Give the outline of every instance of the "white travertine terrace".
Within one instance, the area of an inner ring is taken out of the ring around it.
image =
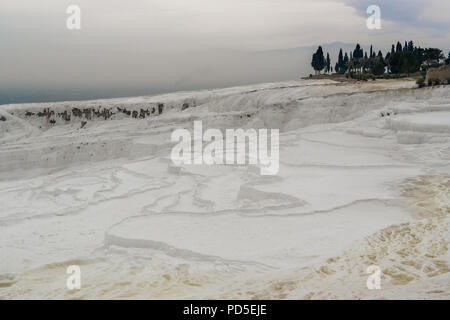
[[[232,88],[108,100],[0,106],[0,298],[288,298],[292,299],[367,298],[429,298],[448,299],[450,292],[449,216],[450,178],[450,87],[415,89],[412,81],[378,81],[361,84],[302,80]],[[202,120],[204,126],[215,128],[280,128],[280,170],[277,176],[263,177],[255,166],[219,166],[191,165],[176,167],[170,161],[170,133],[177,128],[191,128],[194,120]],[[82,289],[72,293],[65,288],[66,267],[73,264],[81,265]],[[366,267],[377,264],[383,272],[381,291],[369,291],[366,287]]]

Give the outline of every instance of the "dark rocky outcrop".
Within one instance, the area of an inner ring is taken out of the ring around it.
[[[66,121],[70,121],[71,117],[71,115],[66,111],[65,111],[61,113],[57,113],[59,114],[57,115]]]
[[[143,110],[145,109],[140,109],[140,111],[139,118],[143,119],[147,118],[145,117],[150,115],[150,111],[147,109]]]
[[[101,109],[101,105],[98,110],[93,109],[93,114],[98,117],[103,117],[106,121],[106,119],[110,119],[115,113],[112,112],[111,109],[109,109],[105,108]]]
[[[193,100],[189,99],[188,101],[184,101],[184,104],[183,102],[181,110],[183,111],[187,109],[192,107],[196,107],[197,106],[196,101],[192,99]]]
[[[159,115],[163,113],[164,108],[164,104],[163,103],[159,103],[158,106],[158,113]]]
[[[46,117],[48,119],[54,115],[54,111],[49,109],[50,108],[43,108],[45,109],[41,112],[39,112],[36,114],[40,117]]]
[[[17,116],[24,118],[33,117],[41,118],[44,122],[39,124],[40,128],[45,127],[45,124],[52,125],[62,123],[68,123],[72,121],[82,122],[81,128],[84,127],[86,121],[99,119],[104,120],[120,119],[124,116],[136,119],[145,119],[150,116],[161,115],[164,111],[165,106],[164,103],[151,103],[145,106],[142,103],[126,105],[122,104],[118,105],[103,106],[99,104],[97,105],[88,104],[84,105],[76,104],[72,105],[68,104],[60,105],[56,104],[49,107],[37,108],[31,111],[26,109]],[[116,116],[120,114],[120,118]]]

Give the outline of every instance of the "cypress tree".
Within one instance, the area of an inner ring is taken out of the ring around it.
[[[313,54],[311,65],[314,69],[316,71],[316,75],[318,72],[320,75],[320,71],[324,69],[325,65],[325,59],[323,53],[322,47],[320,45],[319,47],[316,52],[316,53]]]
[[[331,69],[331,62],[330,57],[328,52],[327,51],[326,64],[326,72],[329,73]]]
[[[338,58],[337,67],[335,67],[335,71],[337,72],[341,72],[341,69],[344,69],[345,65],[344,67],[343,54],[342,47],[339,52]]]
[[[343,67],[344,71],[347,71],[348,69],[349,57],[347,53],[347,51],[344,56],[343,63]]]
[[[353,58],[356,59],[363,58],[364,53],[359,44],[357,44],[355,50],[353,52]]]
[[[318,64],[317,59],[317,54],[315,53],[313,53],[311,65],[315,71],[316,76],[317,74],[317,68]]]

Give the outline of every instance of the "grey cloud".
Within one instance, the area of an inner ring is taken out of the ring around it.
[[[398,39],[399,33],[415,40],[418,36],[417,29],[397,28],[369,34],[365,26],[365,19],[343,0],[136,0],[129,2],[118,0],[1,0],[0,6],[0,95],[10,101],[16,97],[35,97],[42,93],[42,99],[79,98],[92,98],[97,92],[99,97],[140,94],[216,87],[293,79],[310,74],[311,46],[341,41],[346,43],[358,41],[386,48],[393,38]],[[69,32],[65,27],[66,7],[74,2],[82,8],[82,30]],[[383,15],[401,16],[397,12],[406,2],[402,0],[380,1],[388,6]],[[401,18],[406,21],[418,14],[419,3],[415,0],[407,0],[413,7]],[[448,42],[440,32],[435,33],[433,43]],[[361,12],[367,1],[352,2]],[[434,11],[428,11],[427,20],[433,20]],[[426,31],[421,31],[421,40],[430,36]],[[335,57],[331,48],[330,54]]]
[[[409,25],[416,27],[422,27],[438,29],[447,32],[450,25],[450,13],[446,10],[450,9],[446,0],[429,0],[425,1],[421,0],[343,0],[344,2],[357,9],[359,14],[363,16],[367,16],[366,11],[370,5],[378,5],[381,9],[382,15],[382,19],[384,19]],[[448,16],[448,22],[438,18],[441,10],[447,11]],[[423,15],[428,10],[432,10],[437,11],[433,14]]]

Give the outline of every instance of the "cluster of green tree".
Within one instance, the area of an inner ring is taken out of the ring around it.
[[[444,57],[441,50],[437,48],[424,48],[416,47],[412,41],[406,42],[403,47],[399,41],[396,45],[392,45],[391,51],[384,55],[381,50],[376,53],[371,44],[369,52],[363,50],[359,44],[349,54],[340,49],[337,61],[334,68],[335,72],[342,74],[348,73],[365,74],[371,74],[377,76],[387,73],[392,74],[404,74],[408,75],[420,71],[424,71],[428,68],[438,66]],[[326,58],[324,58],[322,47],[319,47],[313,57],[311,65],[318,74],[323,70],[328,73],[333,71],[332,66],[330,69],[330,61],[328,52]],[[450,65],[450,51],[449,57],[445,62]]]
[[[328,73],[333,71],[333,69],[331,66],[331,60],[328,52],[325,59],[324,55],[323,50],[321,46],[319,46],[318,50],[313,54],[312,61],[312,65],[317,75],[321,71],[323,70]]]

